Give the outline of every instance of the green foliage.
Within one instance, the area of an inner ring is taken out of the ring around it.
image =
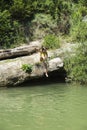
[[[57,26],[57,22],[56,24],[55,20],[53,20],[52,16],[50,14],[46,14],[41,13],[37,14],[36,13],[34,20],[32,20],[31,24],[31,28],[33,39],[37,39],[40,38],[41,39],[46,35],[54,32],[55,34],[55,29]]]
[[[44,46],[49,49],[55,49],[60,47],[60,44],[59,37],[58,37],[54,35],[50,34],[50,35],[45,36],[44,40],[43,45]]]
[[[72,9],[72,13],[70,23],[71,23],[70,34],[72,38],[73,41],[82,42],[84,42],[87,38],[87,32],[86,34],[87,27],[87,23],[85,22],[83,22],[83,18],[84,16],[87,12],[87,8],[86,8],[82,6],[82,7],[79,5],[73,5]]]
[[[15,19],[21,22],[22,24],[24,22],[31,17],[32,14],[33,16],[34,12],[33,13],[34,10],[31,0],[26,2],[27,1],[19,0],[14,0],[14,2],[10,8],[10,11],[13,19]]]
[[[55,12],[52,12],[52,16],[56,19],[58,27],[57,29],[58,29],[60,33],[64,34],[68,34],[69,33],[70,25],[70,21],[71,9],[72,5],[70,1],[66,1],[60,0],[56,2],[55,0],[54,5],[54,10],[53,11]]]
[[[43,27],[43,26],[46,27],[46,26],[49,27],[54,27],[56,23],[53,23],[56,21],[53,20],[51,15],[49,14],[45,15],[47,14],[41,13],[39,13],[35,15],[35,18],[32,22],[37,24],[38,26]]]
[[[33,68],[33,65],[29,64],[23,64],[22,66],[22,70],[28,73],[31,73]]]
[[[72,33],[73,37],[72,35],[74,41],[81,42],[83,42],[87,40],[87,23],[83,22],[81,22],[76,26],[78,27],[73,28],[73,35]]]
[[[7,0],[9,1],[4,0],[0,0],[0,21],[1,25],[0,30],[0,45],[8,48],[19,44],[20,46],[20,43],[25,43],[31,41],[29,40],[44,39],[42,38],[49,34],[53,34],[57,36],[61,34],[62,35],[68,35],[70,32],[70,35],[74,41],[86,41],[83,39],[86,39],[86,28],[84,27],[85,25],[81,22],[84,16],[86,16],[87,12],[87,4],[86,0],[66,0],[68,1],[60,0],[16,0]]]
[[[10,14],[8,10],[4,10],[3,12],[0,12],[0,25],[1,23],[0,32],[0,46],[2,46],[9,47],[12,42],[13,44],[16,39],[16,30],[14,26],[14,24],[11,20],[10,18],[11,18]]]
[[[13,0],[0,0],[0,9],[1,11],[8,10],[11,6],[13,4]]]
[[[78,4],[82,5],[87,6],[87,4],[86,0],[71,0],[72,2]]]
[[[19,22],[15,20],[13,21],[12,21],[10,12],[7,10],[2,11],[4,12],[0,12],[0,21],[1,25],[0,30],[0,48],[8,48],[12,47],[16,45],[17,46],[19,41],[20,44],[22,42],[23,44],[24,37],[23,28],[22,30],[21,24],[17,23]]]
[[[87,3],[86,0],[78,0],[78,2],[79,4],[87,7]]]
[[[71,57],[65,61],[65,68],[67,72],[67,78],[69,78],[70,77],[72,81],[74,81],[82,83],[87,83],[87,42],[85,42],[85,43],[80,45],[77,50],[77,52],[75,56]]]

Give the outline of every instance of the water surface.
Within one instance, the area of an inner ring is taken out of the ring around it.
[[[87,130],[87,88],[86,86],[82,86],[66,84],[61,84],[57,83],[55,84],[46,85],[28,86],[28,85],[23,87],[13,88],[4,88],[0,89],[0,130]]]

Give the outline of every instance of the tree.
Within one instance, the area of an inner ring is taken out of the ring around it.
[[[2,46],[9,47],[10,45],[10,44],[14,43],[14,42],[16,39],[16,30],[14,24],[15,23],[11,20],[11,16],[8,10],[4,10],[3,12],[0,12],[0,23],[2,26],[0,28],[0,46]]]

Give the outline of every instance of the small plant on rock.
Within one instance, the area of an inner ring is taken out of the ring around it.
[[[22,66],[22,70],[28,73],[31,73],[32,71],[33,65],[29,64],[23,64]]]

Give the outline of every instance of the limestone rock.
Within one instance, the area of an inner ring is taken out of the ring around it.
[[[0,62],[0,87],[3,86],[14,86],[20,84],[21,84],[25,81],[33,79],[39,77],[37,78],[42,77],[43,77],[44,73],[44,68],[43,64],[40,63],[39,62],[39,54],[37,53],[38,54],[34,54],[30,56],[26,56],[24,57],[18,58],[11,60],[7,61],[7,60]],[[47,63],[49,64],[48,68],[48,72],[51,72],[57,70],[61,67],[63,67],[63,61],[59,58],[55,58],[51,60]],[[33,73],[26,73],[24,70],[23,72],[22,65],[25,64],[31,64],[33,65],[32,72]],[[38,64],[38,62],[39,63],[39,67]]]

